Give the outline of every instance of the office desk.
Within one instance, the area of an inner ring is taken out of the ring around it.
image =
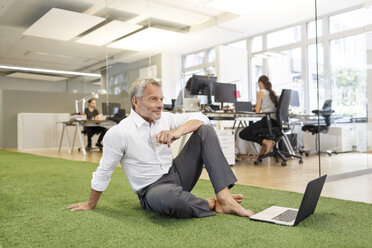
[[[203,114],[207,116],[210,120],[221,121],[234,121],[232,128],[234,140],[232,143],[234,148],[240,150],[239,146],[237,143],[238,139],[237,134],[237,129],[240,127],[244,128],[248,126],[248,122],[251,121],[255,121],[259,120],[266,115],[260,113],[258,114],[254,112],[226,112],[228,113],[220,112],[204,112]],[[221,138],[219,137],[221,144],[222,148],[223,147],[230,145],[231,147],[231,141],[230,141],[225,144],[224,145],[224,140],[226,140],[226,133],[223,133],[223,131],[218,132],[218,129],[217,132],[218,136],[222,136]],[[251,150],[256,152],[257,154],[257,150],[256,147],[253,142],[251,142],[247,141],[249,146]],[[235,151],[233,151],[234,155],[235,157]],[[231,153],[231,151],[228,152]]]
[[[81,126],[85,126],[90,127],[99,126],[109,128],[115,125],[116,123],[110,120],[72,120],[68,121],[60,122],[57,123],[62,123],[63,127],[61,136],[60,140],[59,151],[60,151],[64,135],[65,134],[68,146],[68,152],[71,154],[73,150],[75,143],[76,138],[76,134],[78,134],[83,155],[86,155],[86,151],[83,139],[81,132]],[[74,126],[75,128],[72,146],[70,146],[70,142],[67,130],[68,125],[69,126]]]

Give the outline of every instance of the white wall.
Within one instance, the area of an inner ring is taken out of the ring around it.
[[[247,52],[246,50],[233,47],[223,46],[217,46],[216,53],[216,59],[217,69],[216,67],[217,75],[217,81],[223,83],[233,83],[237,85],[237,91],[240,91],[240,98],[238,98],[238,101],[246,101],[249,99],[248,96],[248,62]]]
[[[0,89],[19,90],[39,91],[42,92],[65,92],[67,88],[67,82],[66,80],[57,82],[51,82],[35,80],[20,79],[16,78],[11,78],[0,75]]]
[[[171,99],[176,99],[178,93],[181,88],[182,72],[182,56],[174,53],[162,53],[161,57],[162,71],[161,76],[162,74],[162,86],[164,97],[165,95],[164,103],[171,104]]]

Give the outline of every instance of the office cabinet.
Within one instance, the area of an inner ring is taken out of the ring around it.
[[[235,142],[234,131],[232,130],[216,130],[217,135],[221,145],[222,151],[226,159],[230,165],[234,165],[235,163]]]
[[[320,150],[329,150],[339,152],[345,152],[352,151],[352,134],[350,126],[346,126],[338,127],[337,126],[333,127],[333,126],[329,127],[328,133],[320,133]],[[316,150],[316,140],[317,134],[312,135],[310,132],[304,132],[304,150]]]

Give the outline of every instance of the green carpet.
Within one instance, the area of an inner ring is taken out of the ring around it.
[[[237,216],[217,214],[217,216],[198,219],[177,219],[161,216],[142,209],[136,196],[131,190],[122,169],[118,168],[114,171],[108,190],[103,194],[95,211],[71,212],[65,207],[70,204],[87,200],[90,193],[91,173],[96,170],[97,164],[44,157],[21,153],[0,151],[0,247],[168,247],[372,247],[372,205],[322,197],[314,214],[295,227],[288,227],[251,221]],[[243,193],[245,197],[244,206],[258,212],[272,205],[279,205],[298,208],[302,195],[295,193],[238,185],[232,189],[232,193]],[[193,192],[199,197],[208,197],[214,194],[209,181],[200,180]]]

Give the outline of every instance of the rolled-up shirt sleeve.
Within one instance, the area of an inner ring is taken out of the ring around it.
[[[126,150],[125,147],[126,145],[125,140],[122,136],[119,128],[116,126],[107,131],[104,137],[103,142],[103,154],[97,169],[93,174],[91,182],[91,186],[93,190],[100,191],[105,191],[107,188],[111,178],[112,173],[124,155]]]

